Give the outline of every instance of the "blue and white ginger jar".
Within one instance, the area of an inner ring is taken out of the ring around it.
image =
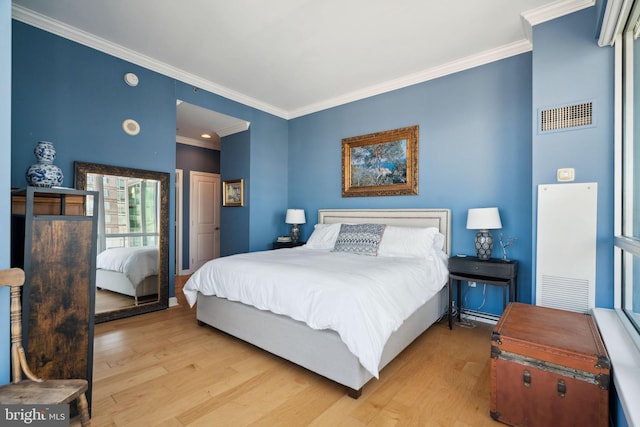
[[[61,186],[63,179],[63,174],[61,169],[52,163],[55,158],[56,152],[54,145],[50,142],[44,141],[40,141],[36,146],[34,151],[37,161],[29,167],[26,173],[27,182],[30,186],[39,187],[45,187],[49,188],[55,186]]]

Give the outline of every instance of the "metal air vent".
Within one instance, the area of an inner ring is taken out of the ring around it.
[[[541,110],[540,115],[540,132],[554,131],[573,128],[593,125],[593,101],[583,103]]]

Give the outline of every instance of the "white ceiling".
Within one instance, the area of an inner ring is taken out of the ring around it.
[[[413,84],[531,50],[530,34],[531,26],[593,5],[596,0],[459,0],[455,1],[415,0],[189,0],[12,0],[14,18],[196,86],[286,119],[293,118]]]
[[[224,137],[235,133],[244,131],[249,128],[250,123],[243,120],[216,112],[202,107],[178,100],[176,107],[176,128],[177,142],[209,148],[220,149],[217,139],[213,139],[203,138],[202,135],[215,133],[220,137]]]

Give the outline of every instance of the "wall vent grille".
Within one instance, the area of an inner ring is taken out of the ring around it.
[[[589,299],[590,287],[591,285],[587,279],[556,276],[541,274],[536,286],[541,288],[536,302],[537,305],[553,308],[579,312],[587,312],[591,308]]]
[[[579,312],[586,312],[595,306],[596,247],[597,243],[597,183],[545,184],[538,186],[537,250],[536,255],[536,305]]]
[[[586,102],[578,104],[553,108],[542,110],[540,117],[540,132],[546,132],[585,126],[589,126],[593,124],[593,102]]]

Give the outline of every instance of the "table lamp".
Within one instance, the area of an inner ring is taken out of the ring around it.
[[[287,224],[291,224],[290,235],[292,242],[298,242],[300,235],[300,230],[299,225],[306,222],[304,210],[302,209],[288,209],[286,215],[285,221]]]
[[[466,228],[478,230],[475,237],[475,245],[477,256],[480,260],[487,260],[491,257],[491,253],[493,248],[493,238],[489,230],[502,228],[499,212],[497,207],[492,207],[488,208],[477,208],[469,209]]]

